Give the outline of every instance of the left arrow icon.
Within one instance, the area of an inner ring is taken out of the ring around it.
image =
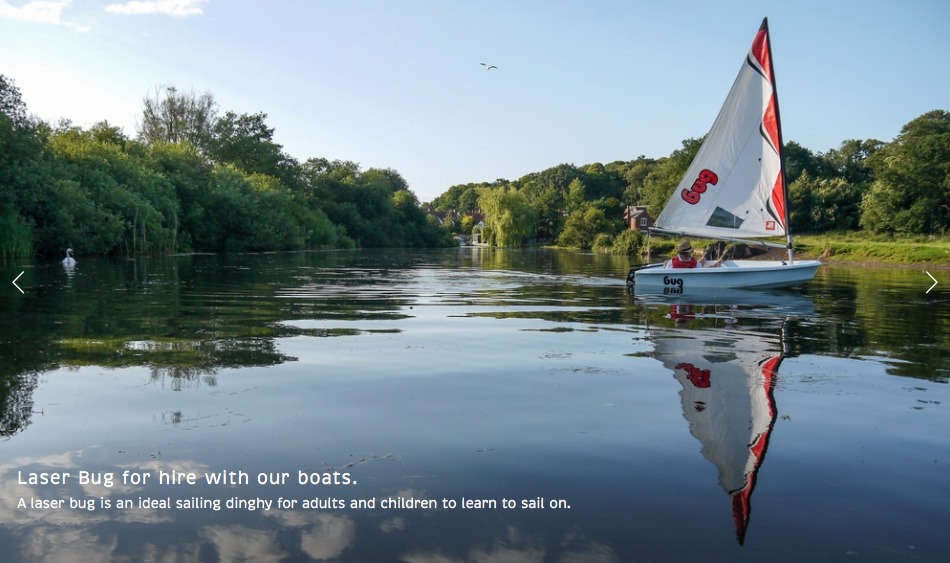
[[[19,278],[24,274],[24,271],[20,271],[22,272],[12,281],[12,283],[21,293],[21,294],[25,293],[16,283]]]

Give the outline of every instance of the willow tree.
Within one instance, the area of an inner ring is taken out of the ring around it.
[[[528,238],[535,236],[537,229],[537,214],[524,195],[514,188],[500,187],[496,188],[480,188],[478,203],[485,215],[485,222],[488,233],[487,241],[490,245],[507,247],[520,246]]]

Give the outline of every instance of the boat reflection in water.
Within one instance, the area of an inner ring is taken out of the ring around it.
[[[682,387],[680,394],[684,418],[688,421],[690,433],[702,444],[701,454],[718,469],[718,484],[729,495],[737,540],[743,545],[750,519],[752,495],[768,449],[777,414],[774,392],[778,370],[786,354],[785,340],[790,316],[808,315],[813,308],[810,300],[799,294],[740,293],[721,305],[697,305],[675,302],[669,305],[673,328],[658,329],[654,354],[673,374]],[[743,320],[756,319],[754,331],[739,327]],[[779,310],[784,310],[787,316],[775,318]],[[740,305],[740,303],[759,302],[755,305]]]

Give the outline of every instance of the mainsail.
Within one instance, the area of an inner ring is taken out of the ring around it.
[[[656,229],[712,238],[759,237],[782,236],[788,233],[787,199],[781,154],[782,140],[767,20],[765,19],[720,112],[686,174],[656,221]]]

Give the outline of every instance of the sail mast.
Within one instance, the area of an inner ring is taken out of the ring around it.
[[[787,181],[785,151],[778,97],[777,81],[775,76],[770,34],[768,26],[768,18],[764,17],[761,28],[765,33],[769,67],[768,72],[772,83],[773,97],[779,144],[778,148],[780,164],[780,170],[784,203],[784,216],[789,262],[794,263],[793,237],[790,219],[790,200]]]

